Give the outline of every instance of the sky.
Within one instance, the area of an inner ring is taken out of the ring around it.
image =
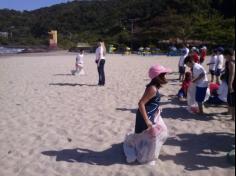
[[[72,0],[0,0],[0,9],[4,9],[4,8],[17,10],[21,11],[26,10],[31,11],[29,10],[34,10],[43,7],[47,7],[53,5],[67,2]]]

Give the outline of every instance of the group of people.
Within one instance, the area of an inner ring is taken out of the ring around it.
[[[163,144],[163,139],[166,139],[167,135],[165,133],[167,129],[162,120],[158,121],[157,119],[161,119],[159,105],[161,99],[159,89],[165,84],[167,84],[166,74],[170,72],[170,70],[160,65],[156,65],[151,67],[149,71],[150,83],[146,87],[145,91],[139,102],[138,110],[136,116],[135,131],[135,135],[129,135],[124,143],[124,150],[127,157],[127,161],[134,161],[131,159],[136,159],[141,162],[146,161],[150,161],[155,159],[155,151],[157,157],[160,149],[160,144]],[[182,88],[179,94],[182,98],[188,96],[189,90],[190,87],[194,88],[195,92],[194,98],[198,105],[198,109],[197,113],[202,114],[204,113],[203,104],[205,100],[207,91],[209,85],[207,72],[203,66],[207,53],[207,48],[203,46],[200,57],[196,48],[192,48],[191,53],[186,46],[183,50],[183,56],[181,56],[179,65],[180,69],[180,78],[183,82]],[[224,71],[224,81],[222,85],[223,86],[227,85],[228,89],[227,100],[231,114],[233,119],[235,119],[234,101],[235,91],[235,67],[234,50],[230,49],[222,50],[222,48],[217,48],[217,59],[215,65],[215,69],[214,73],[217,77],[221,75],[223,70],[224,60],[222,62],[222,58],[226,60]],[[190,72],[185,72],[185,66],[190,67]],[[132,147],[135,151],[135,154],[131,155]],[[157,146],[156,151],[153,150],[153,146]],[[140,147],[144,143],[148,144]],[[162,139],[159,138],[164,134]]]
[[[183,44],[183,46],[181,50],[181,56],[179,62],[179,71],[180,75],[179,80],[182,81],[183,81],[184,76],[186,69],[186,67],[184,61],[187,56],[191,56],[195,63],[201,64],[201,66],[204,62],[206,58],[207,54],[207,47],[205,46],[203,46],[200,50],[196,47],[192,47],[191,50],[188,48],[188,45]]]
[[[106,50],[105,43],[101,40],[99,40],[97,44],[96,55],[95,63],[97,64],[98,74],[99,81],[98,82],[98,86],[105,86],[105,73],[104,69],[106,60]],[[82,48],[77,56],[76,57],[75,68],[76,69],[71,71],[72,75],[85,75],[84,66],[84,60],[83,62],[84,55],[84,51]]]
[[[229,112],[235,121],[235,110],[234,106],[235,92],[235,54],[233,49],[225,49],[221,47],[215,48],[208,64],[209,67],[209,72],[211,75],[211,80],[209,85],[207,72],[203,65],[206,58],[207,52],[207,48],[202,46],[201,51],[199,56],[198,48],[194,47],[190,50],[184,45],[182,52],[179,62],[179,80],[182,81],[182,86],[178,94],[179,99],[182,100],[187,97],[193,95],[188,95],[189,89],[196,88],[195,99],[198,105],[198,109],[197,113],[202,114],[205,112],[203,106],[204,102],[211,104],[222,104],[227,103],[229,107]],[[206,101],[207,90],[210,89],[210,98]],[[186,72],[186,66],[190,68],[190,72]],[[225,59],[225,64],[223,63]],[[215,81],[216,76],[216,83]]]
[[[138,104],[138,110],[136,114],[135,130],[133,135],[128,135],[124,143],[124,151],[127,158],[127,162],[133,162],[137,160],[142,163],[152,162],[153,165],[155,160],[161,147],[167,138],[168,134],[167,128],[162,119],[160,114],[161,111],[159,106],[160,104],[161,98],[159,90],[163,85],[167,84],[166,74],[170,72],[170,70],[158,64],[151,67],[149,70],[150,83],[146,87],[145,91]],[[190,50],[185,46],[184,46],[182,55],[179,62],[179,71],[180,75],[179,79],[183,82],[182,87],[178,94],[181,99],[188,97],[190,87],[195,88],[195,94],[194,98],[197,103],[198,107],[197,113],[202,114],[204,113],[203,104],[205,100],[207,91],[209,87],[208,77],[206,69],[202,65],[206,59],[207,51],[206,47],[201,48],[201,52],[194,47]],[[221,92],[225,94],[225,86],[228,91],[227,98],[223,98],[228,101],[229,109],[233,119],[235,118],[234,100],[235,92],[235,68],[234,49],[229,49],[217,48],[213,53],[209,63],[208,63],[212,77],[211,82],[213,82],[215,75],[217,78],[215,82],[221,86],[217,93]],[[106,52],[106,48],[103,41],[99,40],[96,52],[96,57],[95,61],[97,65],[99,79],[98,84],[100,86],[105,86],[105,75],[104,68],[106,60],[105,58]],[[76,60],[76,68],[75,73],[79,72],[80,73],[83,68],[83,51],[81,50]],[[186,66],[190,68],[190,72],[186,72]],[[224,80],[220,85],[220,78]],[[223,68],[225,73],[222,75]],[[143,146],[144,142],[148,145]],[[224,67],[224,58],[226,62]]]

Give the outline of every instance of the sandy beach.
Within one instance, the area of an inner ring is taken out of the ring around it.
[[[71,71],[74,67],[76,53],[59,52],[46,54],[25,54],[0,58],[0,176],[235,176],[235,169],[227,161],[226,154],[235,146],[235,124],[230,120],[230,116],[225,116],[220,114],[227,111],[226,106],[206,108],[207,116],[201,116],[190,114],[186,109],[186,103],[180,103],[175,97],[180,87],[177,70],[178,57],[155,56],[142,56],[132,55],[128,56],[116,55],[108,55],[105,67],[107,83],[105,87],[97,87],[98,76],[94,61],[95,56],[87,53],[84,58],[86,76],[72,76]],[[147,73],[150,66],[158,63],[172,69],[173,73],[168,75],[169,83],[161,89],[162,98],[163,118],[169,130],[170,136],[163,148],[156,166],[132,164],[127,164],[122,149],[122,144],[126,134],[134,129],[135,115],[139,101],[149,80]]]

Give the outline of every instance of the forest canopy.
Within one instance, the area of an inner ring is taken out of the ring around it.
[[[130,45],[131,43],[135,46],[144,45],[155,45],[162,40],[167,40],[171,38],[177,38],[184,41],[189,40],[197,40],[206,41],[213,44],[234,45],[235,41],[235,0],[117,0],[95,1],[74,1],[32,11],[17,11],[6,9],[0,10],[0,31],[9,33],[10,34],[8,39],[0,37],[0,45],[47,45],[48,41],[48,31],[53,30],[58,30],[60,47],[67,48],[74,46],[79,42],[94,43],[101,37],[108,43],[123,45]]]

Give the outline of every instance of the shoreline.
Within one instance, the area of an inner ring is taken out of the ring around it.
[[[0,54],[0,59],[3,58],[19,57],[27,57],[40,56],[38,57],[43,56],[51,56],[66,55],[72,55],[75,53],[71,52],[67,51],[69,50],[55,50],[57,51],[52,51],[36,52],[32,52],[26,53],[26,52],[10,54]]]

